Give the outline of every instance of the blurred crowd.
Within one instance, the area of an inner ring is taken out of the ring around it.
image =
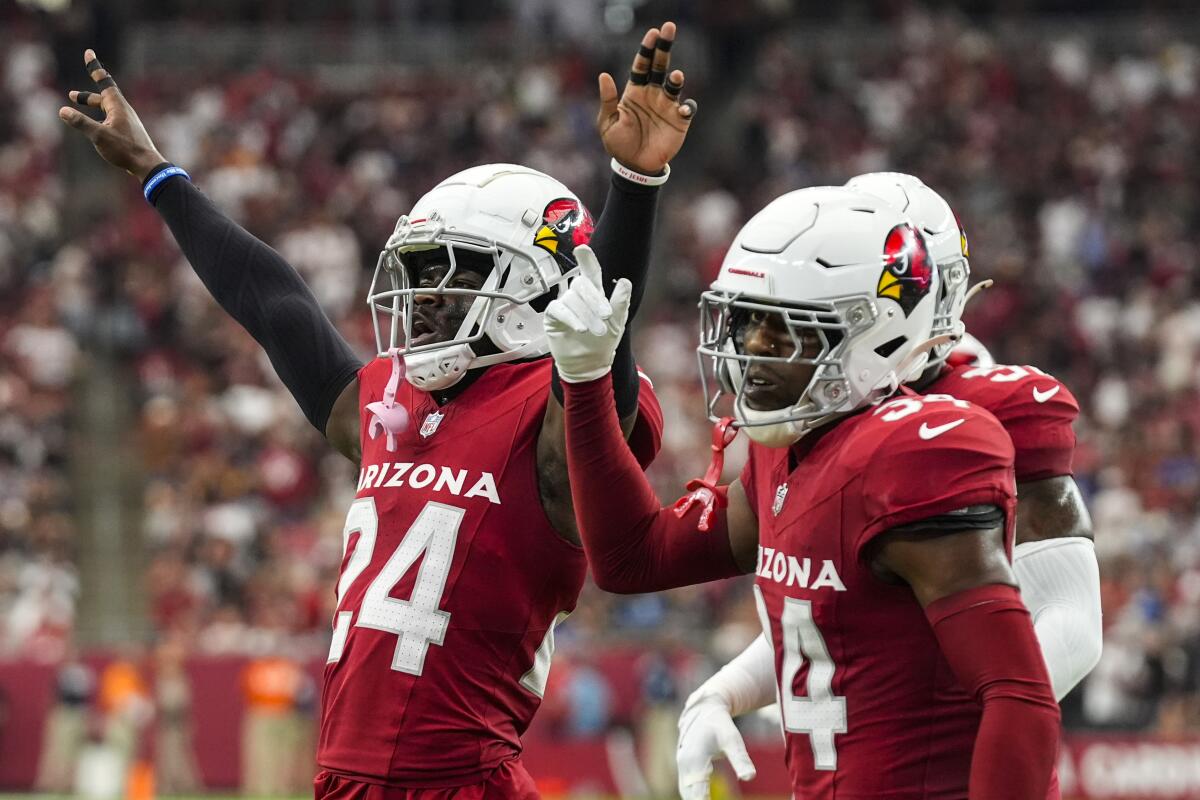
[[[1081,401],[1075,472],[1094,516],[1104,592],[1106,647],[1099,667],[1067,704],[1069,724],[1179,732],[1200,730],[1200,318],[1196,230],[1200,222],[1200,51],[1159,27],[1109,48],[1083,37],[1010,42],[957,19],[912,13],[896,23],[883,47],[848,47],[849,38],[803,39],[802,25],[777,27],[710,100],[690,79],[688,89],[722,112],[697,121],[715,130],[677,170],[661,202],[652,294],[635,326],[637,352],[667,412],[664,450],[652,473],[665,501],[706,465],[708,436],[694,355],[696,296],[714,275],[733,233],[752,212],[783,191],[885,168],[916,173],[954,204],[970,239],[975,277],[997,281],[968,309],[968,325],[1001,362],[1036,365],[1062,379]],[[69,220],[56,68],[46,44],[27,37],[0,47],[0,82],[16,105],[0,118],[0,654],[54,659],[66,652],[79,591],[71,488],[73,386],[97,341],[96,319],[136,405],[135,449],[145,478],[141,518],[147,604],[157,636],[203,654],[283,655],[301,662],[324,658],[340,559],[342,519],[353,492],[353,469],[303,419],[254,342],[211,303],[133,181],[112,182],[106,210],[91,221]],[[435,181],[470,164],[513,160],[553,173],[599,211],[608,169],[593,131],[595,63],[586,55],[552,49],[517,60],[422,72],[349,87],[262,68],[226,75],[153,74],[121,82],[161,149],[246,228],[275,247],[305,276],[327,312],[365,358],[375,349],[363,300],[377,252],[398,217]],[[637,694],[648,707],[674,707],[706,670],[736,653],[758,630],[747,582],[626,599],[589,588],[561,635],[546,717],[555,730],[587,736],[622,720],[615,668],[598,657],[600,643],[640,648]]]
[[[6,95],[22,98],[0,116],[0,655],[30,654],[51,660],[63,656],[62,643],[71,631],[79,589],[73,547],[75,541],[73,495],[70,484],[72,383],[81,355],[78,286],[85,263],[63,235],[61,208],[63,184],[59,168],[55,120],[40,109],[55,102],[49,79],[54,66],[44,46],[38,41],[14,41],[2,49],[0,83]]]

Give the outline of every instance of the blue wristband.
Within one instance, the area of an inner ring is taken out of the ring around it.
[[[153,198],[159,186],[168,179],[172,177],[181,176],[191,182],[191,177],[183,168],[173,165],[171,165],[153,175],[146,183],[143,188],[143,192],[146,200],[153,205]]]

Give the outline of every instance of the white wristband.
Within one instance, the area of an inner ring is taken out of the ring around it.
[[[663,174],[659,176],[648,176],[629,169],[620,163],[616,158],[611,159],[611,167],[613,172],[625,179],[638,184],[648,186],[660,186],[666,183],[670,175],[670,165],[665,165]]]

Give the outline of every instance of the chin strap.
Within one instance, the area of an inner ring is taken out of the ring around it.
[[[956,343],[962,336],[948,333],[933,337],[917,345],[900,363],[893,372],[894,376],[903,376],[907,371],[920,357],[945,344]],[[887,395],[893,394],[896,388],[894,385]]]
[[[963,305],[964,308],[976,295],[989,288],[995,283],[992,279],[986,279],[981,281],[969,288],[964,298]]]
[[[402,405],[396,404],[395,399],[399,384],[404,374],[404,362],[399,348],[393,348],[388,351],[392,364],[392,372],[383,394],[383,399],[369,404],[364,408],[373,415],[367,432],[371,439],[377,438],[381,430],[387,433],[386,448],[388,452],[396,452],[398,445],[396,436],[408,428],[409,422],[409,411]]]
[[[728,501],[725,493],[717,490],[724,463],[724,451],[737,436],[738,429],[733,427],[734,419],[730,417],[724,417],[714,425],[711,445],[712,455],[710,464],[703,478],[690,480],[685,487],[690,493],[682,497],[674,504],[674,513],[681,519],[697,503],[702,505],[698,526],[699,531],[706,532],[710,530],[713,516],[717,508],[725,507]]]

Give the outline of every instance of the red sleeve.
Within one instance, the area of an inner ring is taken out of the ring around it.
[[[758,517],[756,476],[755,455],[756,445],[752,443],[749,448],[745,464],[739,479],[752,511]]]
[[[1057,753],[1060,716],[1030,616],[1016,588],[1004,585],[989,585],[967,590],[933,602],[925,610],[944,657],[961,685],[984,707],[972,757],[969,788],[970,800],[1003,800],[1047,797]]]
[[[654,391],[653,383],[639,367],[638,374],[639,378],[638,413],[637,419],[628,439],[629,447],[643,470],[651,465],[660,451],[664,424],[664,418],[661,406]]]
[[[1030,376],[1017,383],[1005,398],[990,409],[1011,437],[1015,451],[1016,481],[1021,482],[1039,480],[1071,474],[1076,437],[1072,426],[1079,413],[1078,403],[1067,387],[1051,376],[1031,370]]]
[[[583,545],[597,586],[608,591],[624,593],[650,592],[741,575],[730,547],[725,510],[719,507],[711,531],[702,534],[697,528],[701,508],[697,504],[681,518],[670,508],[663,508],[620,431],[610,375],[585,383],[563,383],[568,467],[575,513]]]
[[[973,505],[993,504],[1005,510],[1011,528],[1016,497],[1013,470],[1013,446],[995,417],[978,407],[957,401],[926,403],[919,410],[889,422],[885,406],[875,410],[871,428],[862,432],[872,442],[872,452],[866,457],[862,480],[863,506],[866,522],[855,546],[858,553],[875,537],[889,529]]]

